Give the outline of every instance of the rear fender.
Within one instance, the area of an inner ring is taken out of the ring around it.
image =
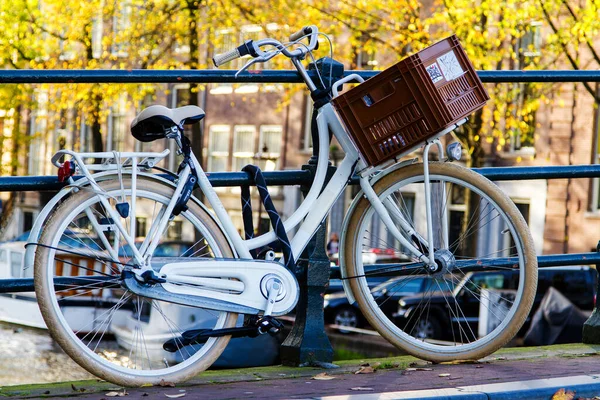
[[[61,201],[70,195],[90,185],[89,180],[85,177],[75,181],[75,183],[65,187],[59,191],[57,195],[53,197],[39,213],[30,232],[27,242],[24,260],[24,269],[33,268],[36,248],[35,244],[38,243],[42,228],[49,217],[52,211],[58,204]],[[144,172],[137,172],[136,176],[147,178],[155,181],[175,188],[176,186],[174,182],[164,177],[159,176],[155,174]],[[118,173],[115,171],[104,171],[91,175],[96,182],[104,181],[114,179],[118,179]],[[222,230],[222,227],[220,223],[203,203],[199,202],[194,196],[189,201],[193,201],[204,210]],[[123,176],[131,175],[131,171],[122,171]],[[232,250],[234,248],[229,238],[227,238],[229,244]]]

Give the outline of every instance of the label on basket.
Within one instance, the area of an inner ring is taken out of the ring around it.
[[[439,67],[437,63],[435,61],[434,63],[426,67],[426,70],[434,84],[439,81],[443,79],[443,77]]]
[[[439,65],[445,79],[448,81],[452,80],[464,74],[464,72],[457,58],[453,51],[451,51],[437,58],[437,62]]]

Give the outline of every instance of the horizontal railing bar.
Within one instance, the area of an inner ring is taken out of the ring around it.
[[[538,267],[543,268],[565,266],[596,265],[600,265],[600,252],[591,252],[589,253],[580,253],[564,254],[544,255],[538,256]],[[389,268],[390,271],[377,276],[395,276],[408,274],[411,272],[403,273],[401,264],[378,264],[376,265],[365,266],[365,273],[368,274],[367,267],[372,267],[368,269],[375,271],[382,268],[384,269]],[[339,266],[330,267],[330,279],[339,279],[341,278]],[[392,270],[394,266],[398,266],[400,270],[396,271]]]
[[[57,191],[67,185],[63,182],[59,182],[56,176],[9,176],[7,177],[0,177],[0,192],[23,191]],[[310,171],[306,170],[291,170],[289,171],[264,171],[264,175],[267,185],[274,186],[303,185],[310,185],[312,182],[312,175]],[[210,181],[213,187],[231,187],[252,184],[247,174],[243,172],[215,172],[207,174]],[[166,174],[157,174],[163,178],[172,179],[172,177]],[[75,180],[82,177],[76,176]]]
[[[479,168],[474,170],[494,181],[516,180],[553,179],[588,178],[600,177],[600,164],[593,165],[551,166],[543,166]],[[59,190],[66,185],[58,181],[55,176],[11,176],[7,177],[0,177],[0,191],[48,191]],[[309,170],[289,170],[285,171],[266,171],[264,174],[267,184],[273,186],[300,185],[310,185],[312,181],[312,176]],[[213,187],[225,187],[247,185],[252,183],[244,172],[214,172],[207,175]],[[354,176],[351,180],[351,184],[358,184],[358,177]],[[165,177],[169,175],[158,174]]]
[[[474,168],[473,170],[483,175],[487,178],[493,181],[518,180],[553,179],[590,178],[600,177],[600,164],[592,164],[590,165],[549,166],[533,166],[511,167],[496,167]]]
[[[578,253],[559,255],[548,255],[538,256],[538,265],[543,268],[550,267],[572,265],[581,265],[600,264],[600,253]],[[0,293],[7,293],[30,292],[34,291],[34,283],[32,278],[14,278],[10,279],[0,279]],[[55,278],[55,285],[59,285],[60,288],[68,289],[74,286],[88,284],[91,277],[64,277],[62,278]],[[115,286],[114,277],[94,277],[93,279],[99,281],[94,287],[110,287]],[[338,266],[330,268],[330,279],[340,279],[340,272]],[[390,267],[395,264],[382,264],[381,267]],[[389,276],[395,276],[392,270]]]
[[[89,289],[114,288],[121,287],[117,280],[118,277],[110,276],[85,276],[75,277],[58,277],[54,279],[55,290],[65,290],[72,289],[77,290],[77,288],[85,287]],[[10,279],[0,279],[0,293],[35,292],[33,278],[12,278]]]
[[[303,82],[296,70],[259,70],[241,74],[236,78],[236,70],[218,70],[214,69],[202,70],[109,70],[0,70],[0,84],[35,83],[137,83],[284,83],[301,83]],[[486,70],[477,72],[483,82],[499,83],[518,82],[600,82],[600,71],[594,70],[585,71],[579,70]],[[351,71],[344,71],[344,75],[357,74],[367,79],[379,73],[380,71]],[[314,75],[314,70],[308,73]]]

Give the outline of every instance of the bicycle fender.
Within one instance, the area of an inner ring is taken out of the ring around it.
[[[340,248],[344,250],[346,243],[346,232],[348,232],[348,226],[350,218],[354,213],[358,203],[364,195],[362,189],[354,198],[345,215],[342,226],[340,242]],[[396,163],[375,174],[369,181],[372,186],[385,176],[403,167],[416,163],[419,159],[415,158]],[[344,251],[339,253],[340,272],[343,287],[347,298],[350,304],[354,304],[356,302],[347,279],[348,275],[345,265],[346,265],[344,258]]]
[[[38,242],[42,228],[47,220],[52,211],[60,201],[69,195],[83,187],[89,186],[90,182],[86,177],[77,180],[72,184],[63,188],[45,205],[36,218],[33,225],[26,243],[36,244]],[[35,255],[36,245],[30,245],[26,247],[24,262],[24,269],[33,268]],[[142,172],[138,171],[137,176],[149,178],[168,185],[175,187],[174,183],[170,180],[152,173]],[[113,179],[118,176],[117,171],[103,171],[92,175],[97,182]],[[218,226],[222,229],[221,224],[207,208],[204,204],[194,197],[190,198],[207,213]],[[228,243],[231,249],[235,252],[235,248],[227,236]],[[131,175],[131,171],[123,171],[122,175]]]

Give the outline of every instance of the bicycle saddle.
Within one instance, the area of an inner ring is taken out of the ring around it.
[[[180,126],[184,124],[192,124],[198,122],[205,116],[205,112],[199,107],[191,105],[171,109],[161,105],[152,105],[141,111],[134,119],[131,124],[131,133],[137,139],[143,142],[148,142],[163,138],[165,138],[167,132],[174,126]]]

